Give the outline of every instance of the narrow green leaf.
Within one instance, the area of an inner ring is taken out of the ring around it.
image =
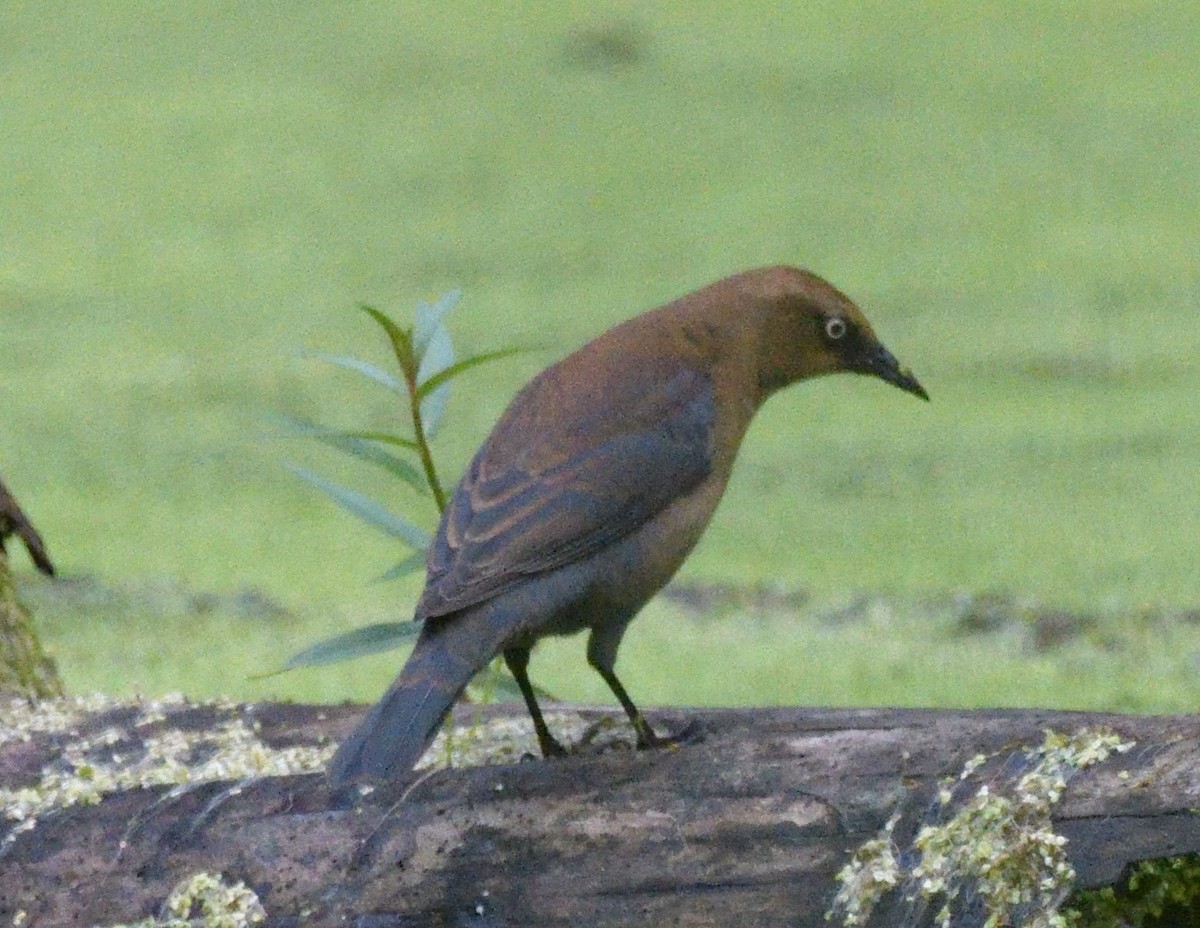
[[[448,329],[444,326],[438,326],[431,337],[417,373],[417,384],[436,376],[454,362],[454,349]],[[422,395],[418,387],[422,422],[426,437],[431,438],[436,434],[444,415],[450,392],[448,383],[444,383],[441,387],[426,392]]]
[[[438,326],[433,333],[429,341],[425,352],[422,357],[418,372],[417,383],[422,384],[454,363],[455,357],[452,338],[447,327],[443,326]]]
[[[422,302],[418,303],[415,314],[415,322],[413,336],[414,355],[419,361],[423,360],[430,343],[437,329],[444,328],[444,320],[449,311],[455,307],[462,297],[462,291],[457,289],[448,292],[432,304]]]
[[[418,396],[422,398],[428,393],[467,370],[485,363],[528,351],[524,348],[507,348],[482,353],[465,358],[444,368],[426,380],[419,380]]]
[[[430,542],[430,535],[410,521],[393,513],[363,494],[343,487],[299,466],[287,463],[288,469],[294,474],[328,495],[333,501],[364,521],[392,536],[400,539],[415,549],[424,550]]]
[[[377,582],[396,580],[415,572],[424,569],[426,564],[426,555],[424,551],[416,551],[408,557],[394,565],[376,579]]]
[[[304,356],[318,360],[359,373],[395,392],[405,394],[405,388],[403,384],[390,374],[372,364],[350,356],[343,356],[320,353],[304,353]]]
[[[359,308],[368,314],[383,328],[391,343],[396,360],[406,377],[411,375],[415,377],[415,372],[417,367],[416,358],[414,354],[411,331],[403,329],[384,313],[363,303]]]
[[[324,665],[353,659],[394,649],[412,640],[420,632],[421,624],[413,621],[372,624],[322,640],[289,658],[276,674],[302,667]]]
[[[343,430],[339,433],[348,438],[354,438],[391,445],[413,451],[418,450],[416,442],[391,433],[371,430]]]
[[[428,494],[429,490],[423,475],[413,464],[378,446],[373,438],[364,438],[356,434],[327,428],[303,418],[280,415],[276,417],[280,423],[295,433],[308,436],[357,458],[380,467],[421,493]]]

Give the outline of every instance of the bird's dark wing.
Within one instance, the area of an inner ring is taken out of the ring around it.
[[[710,379],[696,370],[679,369],[666,375],[650,370],[622,383],[602,403],[582,402],[578,418],[567,408],[544,414],[557,396],[536,381],[518,397],[521,415],[506,414],[476,456],[449,504],[429,554],[426,587],[417,609],[417,619],[448,614],[486,600],[524,578],[580,560],[637,529],[673,501],[694,489],[710,472],[715,400]]]

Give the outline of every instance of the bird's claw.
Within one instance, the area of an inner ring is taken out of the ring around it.
[[[657,735],[648,725],[638,734],[637,749],[642,750],[669,747],[675,747],[686,744],[697,743],[704,739],[704,727],[697,719],[691,719],[683,727],[673,734],[664,736]]]

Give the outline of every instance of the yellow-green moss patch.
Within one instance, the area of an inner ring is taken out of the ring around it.
[[[976,774],[991,758],[979,754],[966,764],[957,779],[943,783],[931,821],[921,826],[906,853],[900,854],[893,841],[894,818],[877,837],[863,845],[838,876],[840,886],[828,917],[848,926],[865,924],[877,902],[893,887],[900,887],[910,902],[937,907],[935,919],[940,928],[950,928],[962,903],[968,898],[981,902],[988,916],[983,928],[1020,924],[1033,928],[1067,928],[1072,922],[1058,910],[1073,888],[1076,876],[1065,855],[1066,838],[1054,832],[1051,814],[1072,774],[1134,746],[1110,731],[1084,729],[1069,736],[1048,731],[1041,745],[1023,757],[1025,773],[1015,779],[998,774],[972,788]],[[906,871],[896,861],[907,857],[915,861]]]
[[[257,723],[234,715],[206,729],[186,730],[167,728],[152,733],[144,730],[161,722],[169,711],[191,706],[181,695],[152,700],[119,701],[104,697],[76,697],[43,701],[35,705],[13,700],[0,709],[0,742],[30,738],[36,733],[67,734],[61,754],[41,772],[40,782],[32,786],[0,790],[0,814],[15,824],[3,841],[7,843],[34,826],[41,815],[81,803],[93,804],[116,791],[167,785],[181,790],[203,782],[316,772],[324,769],[333,750],[333,746],[275,748],[260,740]],[[131,720],[89,735],[69,737],[83,718],[91,713],[132,708],[138,710]],[[230,711],[236,708],[232,703],[208,703],[213,707]]]
[[[214,928],[249,928],[265,920],[266,912],[257,895],[242,883],[228,884],[221,875],[200,872],[178,884],[165,901],[161,917],[143,919],[131,924],[110,926],[110,928]]]

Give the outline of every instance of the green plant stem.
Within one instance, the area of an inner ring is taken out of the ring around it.
[[[421,401],[416,381],[416,371],[412,365],[405,365],[405,374],[410,402],[410,410],[417,449],[427,480],[440,514],[445,511],[446,503],[445,494],[437,474],[424,429],[420,408]]]

